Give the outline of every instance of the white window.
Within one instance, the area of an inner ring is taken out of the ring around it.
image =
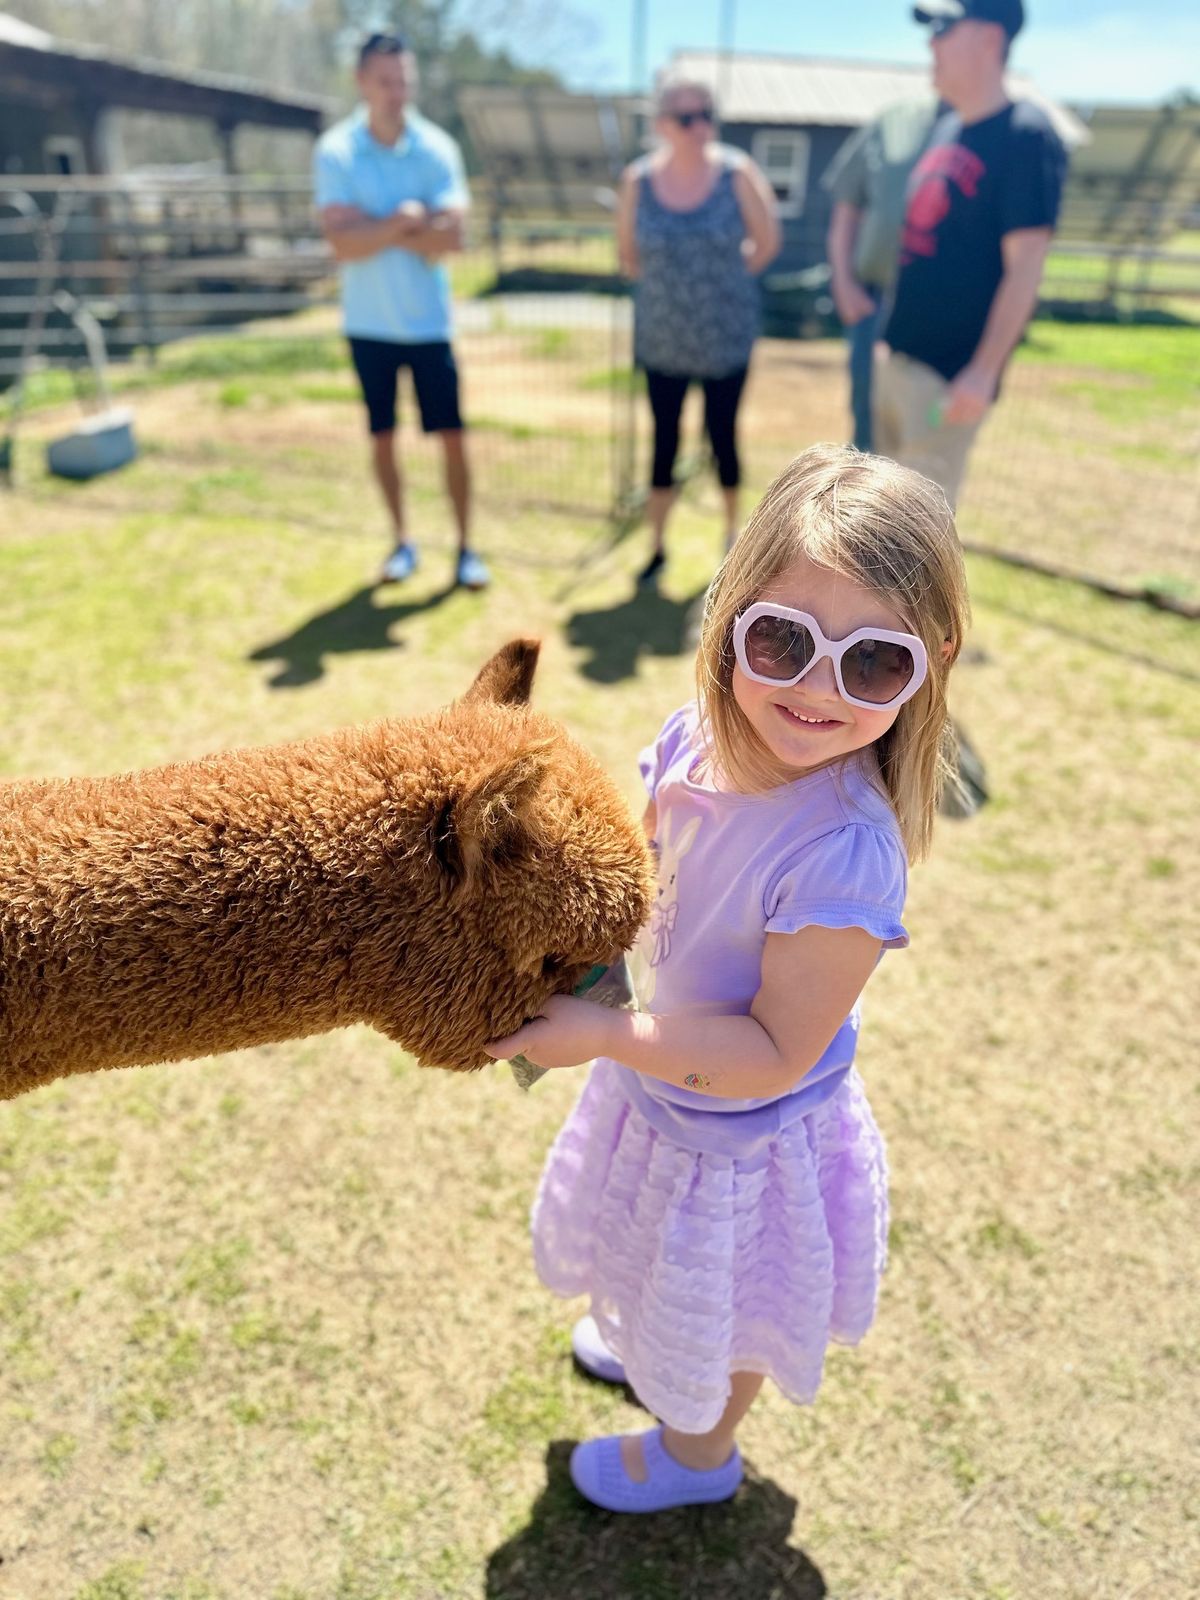
[[[752,150],[753,158],[763,171],[777,198],[780,217],[797,218],[804,210],[809,159],[810,141],[807,133],[796,131],[761,130],[754,135]]]

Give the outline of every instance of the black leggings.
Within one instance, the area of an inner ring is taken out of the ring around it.
[[[700,380],[705,394],[705,427],[716,458],[719,481],[724,488],[736,488],[740,482],[740,466],[736,442],[736,422],[738,406],[748,371],[744,368],[722,378]],[[673,486],[675,461],[678,451],[681,410],[691,379],[667,374],[646,368],[647,389],[654,419],[654,446],[651,484],[654,489],[667,489]]]

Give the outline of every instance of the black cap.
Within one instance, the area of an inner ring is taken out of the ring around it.
[[[913,7],[913,16],[919,23],[935,24],[935,32],[964,19],[993,23],[1003,28],[1010,40],[1020,31],[1025,19],[1022,0],[925,0],[922,4]]]
[[[409,53],[410,45],[398,34],[382,32],[375,32],[368,36],[360,47],[358,55],[358,65],[361,70],[367,60],[375,56],[395,56]]]

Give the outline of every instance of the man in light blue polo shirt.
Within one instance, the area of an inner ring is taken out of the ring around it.
[[[443,446],[446,490],[454,511],[459,537],[456,583],[477,590],[490,581],[485,563],[470,547],[470,477],[459,405],[458,377],[451,345],[450,287],[443,256],[462,248],[464,215],[470,202],[460,152],[454,140],[412,108],[417,82],[416,59],[399,37],[375,33],[361,47],[356,77],[363,104],[354,114],[327,131],[317,143],[314,163],[315,195],[323,232],[340,266],[344,325],[368,413],[375,473],[392,520],[394,547],[383,568],[381,581],[401,581],[415,570],[419,553],[407,530],[402,476],[395,446],[397,379],[402,367],[410,368],[424,432],[437,434]]]

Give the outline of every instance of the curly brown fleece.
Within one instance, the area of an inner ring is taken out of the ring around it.
[[[9,1098],[64,1075],[206,1055],[368,1022],[428,1064],[466,1071],[486,1064],[483,1041],[512,1032],[555,992],[570,990],[596,962],[631,943],[648,910],[652,874],[642,831],[600,766],[552,720],[527,708],[538,644],[518,639],[494,656],[459,702],[426,717],[384,721],[274,748],[247,749],[131,775],[10,784],[0,788],[0,1098]]]

